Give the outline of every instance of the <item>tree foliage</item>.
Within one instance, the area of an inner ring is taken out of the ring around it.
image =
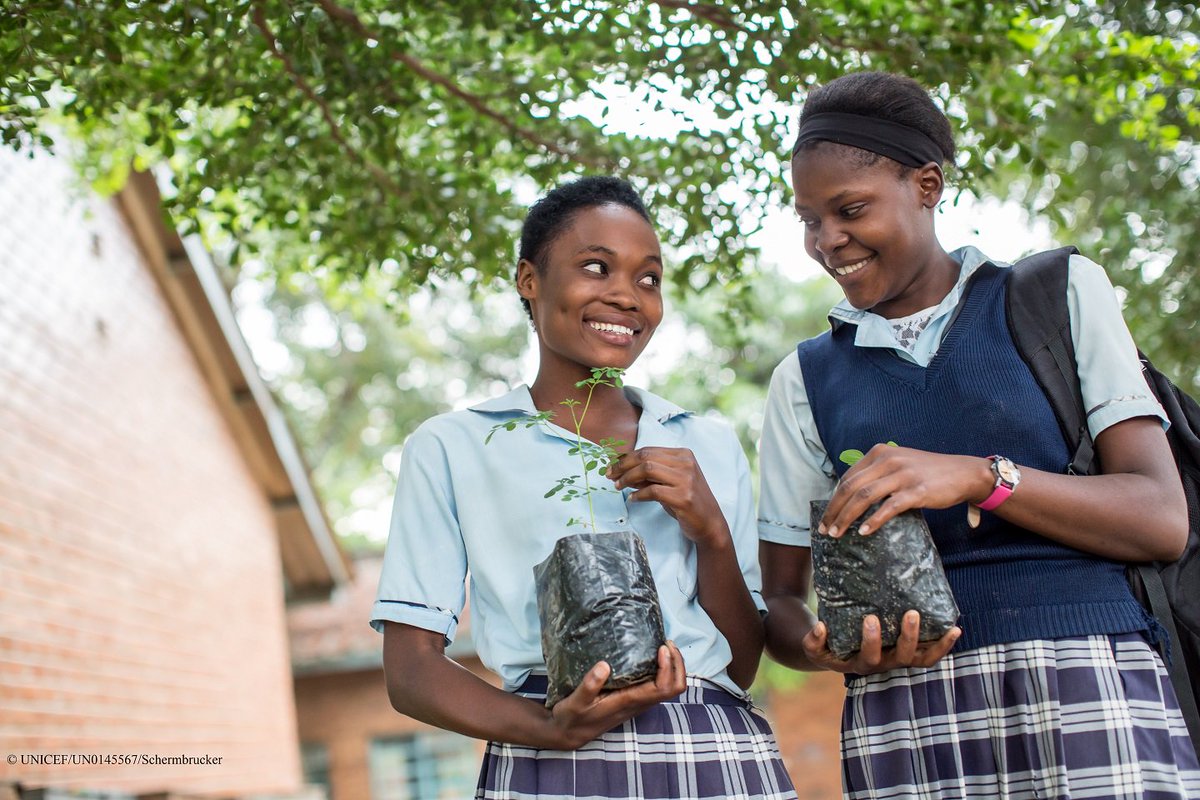
[[[515,227],[530,196],[572,173],[606,171],[629,175],[643,188],[678,259],[677,280],[698,287],[717,282],[743,298],[753,288],[754,250],[748,243],[766,208],[787,202],[783,175],[791,121],[807,87],[855,68],[901,71],[932,87],[960,128],[962,184],[1018,198],[1059,223],[1059,238],[1080,241],[1127,288],[1139,338],[1179,376],[1195,380],[1190,349],[1200,308],[1193,278],[1200,256],[1191,207],[1196,181],[1198,15],[1194,3],[1100,1],[959,3],[954,0],[831,0],[822,3],[587,0],[405,3],[375,0],[8,0],[0,11],[0,138],[18,148],[49,141],[52,122],[93,142],[93,178],[118,183],[132,156],[146,163],[169,159],[177,185],[169,210],[184,225],[205,215],[244,249],[233,257],[260,256],[279,273],[307,272],[332,292],[353,292],[373,272],[389,276],[388,300],[398,306],[413,288],[453,276],[480,287],[510,272]],[[674,125],[615,128],[611,119],[630,105]]]
[[[402,444],[421,422],[451,408],[499,394],[522,379],[519,356],[527,341],[528,322],[514,292],[480,291],[472,300],[462,285],[436,292],[420,290],[410,298],[404,325],[377,302],[330,303],[312,280],[295,280],[279,284],[269,275],[256,274],[241,284],[235,294],[244,326],[260,324],[247,316],[256,313],[274,328],[269,336],[254,336],[255,357],[278,396],[311,466],[312,476],[335,528],[346,546],[356,550],[381,547]]]

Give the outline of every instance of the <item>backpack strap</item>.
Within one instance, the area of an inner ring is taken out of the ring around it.
[[[1070,328],[1069,310],[1066,301],[1070,255],[1079,253],[1075,247],[1065,247],[1033,254],[1013,264],[1006,295],[1006,313],[1009,329],[1016,347],[1052,406],[1072,456],[1065,472],[1083,475],[1098,470],[1094,457],[1094,448],[1083,403]]]
[[[1174,614],[1169,601],[1162,576],[1154,564],[1143,564],[1129,565],[1141,579],[1144,594],[1154,616],[1166,629],[1169,635],[1171,651],[1175,656],[1169,659],[1167,666],[1180,708],[1194,748],[1200,753],[1200,711],[1184,657],[1184,645],[1174,619]]]
[[[1099,473],[1082,398],[1066,300],[1070,255],[1078,252],[1073,246],[1034,254],[1013,264],[1006,295],[1006,311],[1009,328],[1015,346],[1050,402],[1072,456],[1066,472],[1081,475]],[[1159,566],[1152,564],[1129,565],[1127,571],[1133,591],[1168,633],[1170,650],[1162,653],[1194,747],[1200,752],[1200,714],[1181,638]],[[1200,409],[1192,401],[1182,402],[1168,381],[1139,352],[1148,386],[1167,412],[1172,425],[1173,449],[1183,447],[1195,461],[1200,461]]]

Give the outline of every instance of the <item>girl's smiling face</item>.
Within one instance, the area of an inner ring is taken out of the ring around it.
[[[583,208],[575,213],[570,225],[547,246],[540,269],[525,259],[518,264],[517,286],[521,296],[530,301],[532,318],[538,335],[543,369],[559,361],[565,368],[583,372],[593,367],[630,367],[643,350],[663,317],[661,286],[663,267],[660,244],[652,226],[639,213],[625,206],[613,203]]]
[[[899,173],[900,166],[886,157],[866,166],[858,161],[854,149],[826,142],[796,154],[791,164],[796,211],[805,227],[805,250],[839,283],[849,303],[856,308],[871,311],[887,318],[902,317],[939,303],[953,284],[946,285],[942,251],[934,235],[933,214],[943,189],[941,169],[933,164]]]

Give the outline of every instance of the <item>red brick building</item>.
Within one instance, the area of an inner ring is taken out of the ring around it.
[[[382,669],[382,637],[368,625],[382,563],[380,557],[365,557],[355,561],[353,585],[337,592],[328,602],[295,603],[288,612],[299,729],[308,781],[327,786],[332,800],[407,800],[411,798],[472,798],[482,753],[482,742],[427,726],[393,711],[387,696]],[[471,642],[468,615],[464,614],[455,640],[447,651],[450,656],[495,685],[499,681],[479,663]]]
[[[327,593],[350,574],[313,494],[302,461],[234,326],[227,296],[202,250],[187,246],[161,220],[159,195],[151,177],[138,174],[116,198],[102,199],[82,189],[66,161],[41,154],[32,160],[0,147],[0,797],[20,787],[105,792],[105,798],[144,794],[235,797],[300,796],[302,775],[285,620],[285,596]]]

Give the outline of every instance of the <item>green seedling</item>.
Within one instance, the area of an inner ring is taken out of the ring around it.
[[[852,466],[866,456],[861,450],[853,449],[848,449],[841,452],[838,459],[847,465]],[[890,446],[897,447],[897,443],[889,440],[886,444]]]
[[[573,517],[566,522],[568,526],[581,525],[596,533],[596,524],[592,497],[597,491],[616,492],[613,488],[592,485],[589,475],[603,476],[611,464],[620,457],[619,449],[626,442],[611,437],[601,438],[597,444],[583,439],[582,428],[594,391],[598,386],[622,387],[623,368],[606,367],[591,369],[591,377],[578,382],[574,386],[587,389],[586,400],[566,399],[558,403],[569,410],[576,438],[567,453],[579,456],[582,469],[581,474],[559,478],[543,496],[548,499],[557,496],[566,503],[582,496],[587,501],[589,521]],[[518,427],[528,428],[553,422],[555,413],[548,410],[540,413],[514,419],[493,426],[485,439],[485,446],[499,430],[513,431]]]

